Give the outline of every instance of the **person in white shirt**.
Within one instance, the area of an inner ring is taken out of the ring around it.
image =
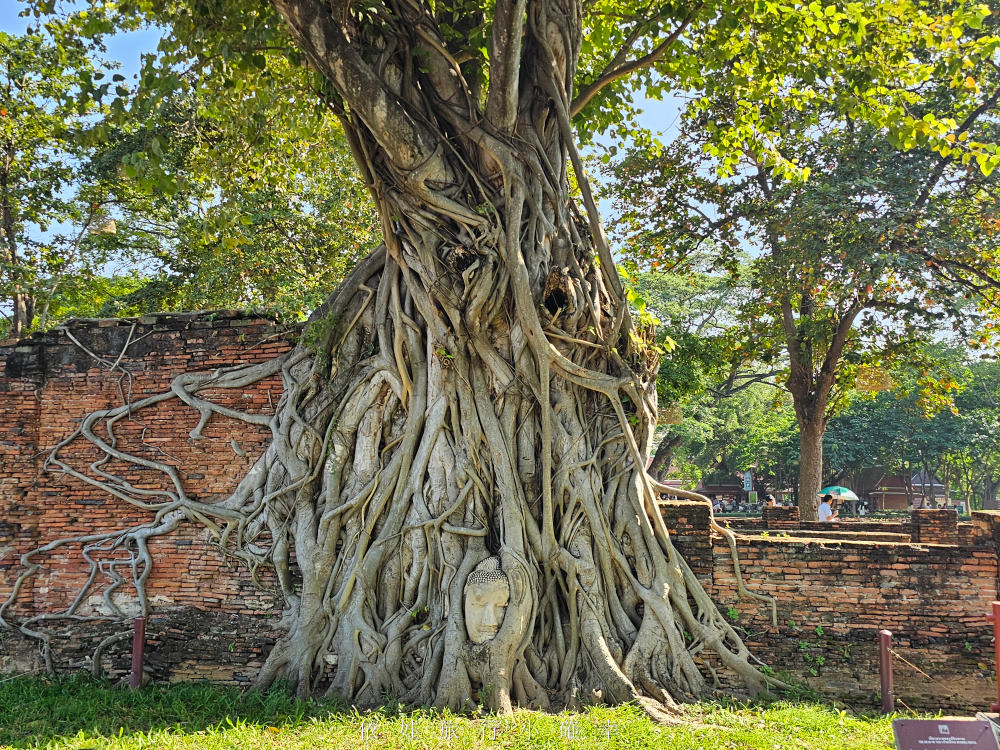
[[[818,509],[818,520],[821,522],[829,522],[838,518],[838,514],[831,506],[832,496],[828,494],[822,497]]]

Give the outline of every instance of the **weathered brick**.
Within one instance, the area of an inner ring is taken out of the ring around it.
[[[994,685],[977,665],[991,660],[990,629],[984,617],[997,593],[1000,513],[974,513],[972,523],[960,524],[933,512],[906,522],[801,522],[795,509],[767,509],[764,519],[732,520],[743,579],[749,590],[776,597],[779,623],[773,626],[766,603],[739,597],[729,546],[723,536],[711,534],[709,506],[701,502],[664,503],[663,520],[691,569],[724,610],[735,606],[747,645],[766,662],[814,688],[870,707],[877,689],[875,631],[886,627],[893,630],[898,652],[936,678],[932,684],[910,669],[897,670],[897,691],[910,707],[955,710],[988,706]],[[212,314],[152,315],[140,320],[75,322],[68,325],[76,338],[101,357],[115,361],[131,333],[134,340],[120,362],[132,378],[102,368],[58,330],[26,341],[0,344],[0,568],[0,600],[5,599],[21,570],[19,555],[59,537],[127,527],[147,520],[145,513],[72,477],[41,470],[47,451],[73,431],[85,413],[121,404],[122,388],[135,399],[168,389],[171,378],[184,370],[263,361],[290,348],[293,331],[261,318],[224,311]],[[263,588],[254,585],[246,571],[220,556],[200,526],[187,523],[170,536],[149,542],[156,563],[146,586],[154,608],[148,625],[150,675],[161,681],[202,678],[246,685],[279,634],[273,630],[283,608],[273,576],[259,570]],[[173,399],[117,424],[120,447],[183,468],[186,491],[199,500],[228,495],[264,448],[269,430],[213,416],[199,441],[188,438],[199,414]],[[15,619],[66,608],[89,576],[90,567],[77,548],[64,547],[38,557],[42,566],[7,614]],[[281,393],[280,377],[238,390],[207,389],[199,395],[240,409],[269,414]],[[57,640],[59,663],[82,662],[100,640],[123,626],[110,619],[76,627],[79,637]],[[37,651],[5,632],[0,640],[0,670],[24,668]],[[124,473],[135,486],[157,491],[169,487],[160,473],[110,460],[105,470]],[[78,440],[61,451],[66,462],[84,472],[99,455],[91,444]],[[106,666],[115,676],[127,668],[127,641],[110,650]],[[102,558],[124,576],[131,575],[124,556],[115,551]],[[789,538],[760,536],[767,527],[791,534]],[[236,439],[247,457],[236,456],[229,441]],[[724,684],[733,678],[714,660]],[[128,585],[120,589],[128,606]]]
[[[772,626],[767,604],[742,598],[737,594],[730,549],[724,537],[711,535],[707,518],[700,529],[689,525],[674,541],[685,556],[694,555],[711,574],[706,587],[723,608],[736,607],[750,650],[776,669],[785,669],[818,692],[835,695],[856,705],[872,705],[878,689],[876,632],[886,627],[893,632],[898,652],[912,648],[905,657],[934,677],[933,683],[908,667],[897,668],[897,692],[908,705],[933,709],[974,710],[988,705],[996,687],[978,663],[992,663],[991,630],[984,617],[997,595],[1000,513],[975,513],[971,524],[954,525],[947,517],[928,528],[924,518],[881,525],[873,521],[812,524],[791,519],[778,508],[780,518],[771,519],[792,537],[760,536],[764,524],[755,519],[731,519],[745,586],[752,592],[776,598],[779,626]],[[712,564],[703,562],[705,545],[712,546]],[[911,527],[918,529],[920,544],[910,542]],[[676,511],[663,510],[669,529]]]
[[[15,562],[19,555],[52,540],[102,529],[122,529],[148,519],[143,512],[70,476],[41,471],[48,449],[72,432],[86,413],[119,405],[124,394],[133,400],[168,389],[171,378],[190,367],[190,343],[198,338],[200,369],[265,360],[290,348],[293,329],[228,310],[213,314],[152,315],[130,320],[75,321],[54,332],[0,345],[0,600],[6,599],[22,568]],[[263,572],[264,591],[253,586],[246,571],[224,563],[199,527],[187,524],[169,538],[150,541],[156,562],[146,588],[155,608],[149,631],[155,639],[155,618],[174,618],[183,637],[161,641],[151,653],[153,676],[173,680],[194,650],[222,654],[233,664],[253,659],[263,641],[247,634],[272,630],[269,613],[280,609],[273,581]],[[186,490],[197,499],[228,495],[270,439],[267,430],[214,416],[200,441],[190,441],[188,434],[198,421],[197,413],[175,400],[162,403],[116,425],[120,448],[181,467],[187,472]],[[67,608],[91,572],[77,545],[38,556],[39,572],[23,589],[10,613],[14,619]],[[269,413],[281,392],[280,377],[238,391],[206,390],[204,396],[240,409]],[[79,662],[109,630],[108,620],[76,627],[74,639],[55,639],[60,663]],[[0,670],[25,668],[38,649],[16,645],[17,635],[0,636]],[[111,461],[103,469],[124,474],[134,486],[152,490],[168,488],[165,475]],[[68,463],[86,474],[99,453],[88,442],[77,440],[60,453]],[[120,362],[131,378],[102,367],[64,335],[67,329],[93,353],[115,362],[132,331],[132,342]],[[231,320],[253,323],[238,330],[243,334],[236,342]],[[236,457],[229,440],[237,439],[248,457]],[[214,674],[227,681],[239,681],[231,668]],[[226,622],[226,629],[202,628],[203,622]],[[114,672],[123,662],[110,653],[108,665]],[[130,567],[119,563],[116,571],[128,579]],[[233,652],[227,650],[237,631],[242,635]],[[266,355],[252,348],[266,341],[270,348]],[[124,560],[123,555],[108,553],[101,561]]]

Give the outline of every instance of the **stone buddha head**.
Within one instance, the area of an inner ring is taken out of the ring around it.
[[[469,576],[464,587],[464,617],[469,638],[473,644],[483,644],[495,637],[503,620],[505,611],[510,599],[510,586],[506,575],[501,568],[500,558],[494,556],[485,559],[479,563]]]

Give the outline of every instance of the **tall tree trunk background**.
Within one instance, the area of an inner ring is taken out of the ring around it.
[[[789,372],[785,384],[791,396],[799,430],[800,459],[798,485],[798,501],[802,520],[814,521],[818,519],[819,491],[823,485],[823,438],[827,426],[832,393],[837,382],[837,372],[841,356],[862,306],[856,298],[844,310],[836,311],[832,321],[825,318],[826,310],[817,311],[815,302],[808,291],[800,290],[796,307],[790,295],[780,298],[785,343],[789,358]]]
[[[676,448],[680,445],[683,440],[683,436],[666,434],[662,439],[657,447],[649,464],[648,471],[651,476],[662,480],[669,471]]]
[[[2,149],[3,158],[0,162],[0,230],[3,234],[3,241],[0,245],[0,259],[6,267],[0,280],[11,290],[9,299],[11,310],[9,321],[9,335],[15,339],[21,338],[28,332],[34,319],[35,307],[35,298],[31,295],[20,290],[20,277],[24,270],[21,266],[22,260],[19,256],[18,239],[15,223],[15,199],[11,194],[10,175],[13,159],[13,146],[5,143]]]
[[[800,420],[799,427],[800,466],[799,471],[799,501],[800,517],[804,520],[818,520],[819,491],[822,487],[823,475],[823,437],[825,430],[825,420],[814,420]]]
[[[909,461],[901,460],[901,478],[903,483],[908,505],[912,507],[915,503],[916,499],[915,489],[912,482],[913,471]]]
[[[998,501],[998,490],[1000,490],[1000,477],[994,477],[991,471],[984,474],[983,489],[983,509],[1000,510],[1000,501]],[[967,511],[972,509],[971,503],[967,503]]]
[[[31,295],[24,293],[15,293],[12,298],[12,312],[10,326],[10,334],[12,338],[17,339],[22,338],[29,330],[34,319],[35,300]]]

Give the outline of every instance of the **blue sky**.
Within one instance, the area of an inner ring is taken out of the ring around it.
[[[119,63],[121,72],[129,78],[138,73],[140,67],[142,54],[155,51],[161,33],[159,29],[151,28],[132,32],[117,34],[107,40],[107,52],[105,56],[107,60]],[[22,34],[33,19],[19,16],[26,5],[20,0],[0,0],[0,30],[14,34]]]

